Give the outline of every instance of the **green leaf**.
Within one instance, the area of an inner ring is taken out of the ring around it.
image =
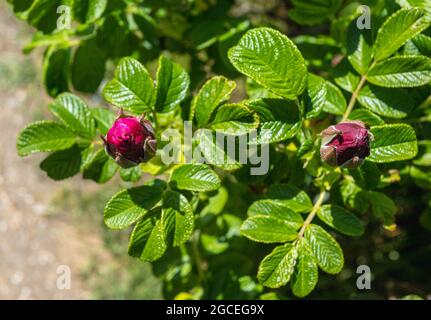
[[[356,215],[341,207],[334,205],[328,205],[330,204],[321,206],[317,213],[318,217],[324,222],[336,230],[346,235],[351,236],[359,236],[363,234],[364,228],[361,222]]]
[[[133,182],[138,182],[141,177],[143,172],[140,166],[134,166],[136,167],[126,168],[121,168],[120,171],[120,175],[122,180],[124,181]]]
[[[50,110],[59,120],[77,134],[83,137],[91,139],[95,134],[95,122],[90,109],[85,102],[78,97],[69,93],[63,93],[58,96],[53,103],[48,106]]]
[[[183,101],[187,94],[190,82],[189,76],[182,66],[161,55],[159,59],[159,64],[157,72],[156,100],[155,108],[157,112],[168,112],[172,110]]]
[[[401,9],[389,17],[379,29],[374,46],[374,59],[377,61],[387,58],[397,51],[405,42],[423,31],[429,26],[429,21],[423,17],[425,16],[423,11],[419,9]]]
[[[279,142],[294,137],[301,125],[300,116],[298,108],[294,102],[282,99],[258,99],[260,100],[247,101],[246,104],[248,108],[254,111],[258,115],[260,124],[259,127],[259,131],[255,139],[253,137],[249,142],[249,144],[263,144]]]
[[[309,73],[307,83],[307,88],[305,92],[305,119],[311,119],[315,118],[319,115],[323,108],[326,102],[326,98],[327,90],[326,83],[324,79],[318,76]]]
[[[128,252],[130,256],[137,257],[142,260],[152,262],[162,257],[167,248],[167,245],[164,233],[163,225],[160,216],[160,209],[154,209],[147,216],[136,225],[131,235],[129,243]]]
[[[350,113],[349,118],[351,120],[360,120],[369,126],[373,126],[380,125],[384,124],[384,121],[377,115],[366,109],[362,108],[356,108]]]
[[[236,69],[252,79],[264,87],[281,96],[288,99],[293,99],[305,90],[307,78],[307,71],[303,57],[297,48],[291,40],[281,33],[273,29],[267,28],[257,28],[248,31],[241,39],[238,44],[230,49],[228,53],[229,59]]]
[[[361,89],[358,97],[358,101],[361,105],[380,116],[399,119],[408,116],[414,106],[414,101],[407,92],[402,89],[391,88],[391,89],[379,87],[371,85],[367,85]]]
[[[418,34],[417,36],[412,39],[412,41],[414,45],[418,50],[420,53],[421,54],[426,56],[431,57],[431,37],[423,34]]]
[[[234,81],[231,81],[224,77],[218,76],[210,79],[205,83],[194,98],[192,102],[190,120],[195,116],[199,127],[204,127],[208,123],[210,119],[212,114],[218,105],[229,99],[230,95],[235,88],[236,85]]]
[[[354,19],[349,26],[347,33],[347,57],[349,61],[353,67],[359,74],[364,75],[368,69],[372,61],[373,56],[372,43],[372,33],[370,29],[359,29],[356,24],[357,24],[357,19]]]
[[[252,217],[257,216],[266,216],[275,218],[284,222],[292,226],[296,230],[300,228],[304,222],[302,216],[298,212],[294,211],[286,204],[280,200],[266,199],[256,201],[249,207],[248,212],[248,216]]]
[[[307,193],[292,185],[286,184],[272,184],[269,188],[265,198],[279,200],[287,207],[297,212],[307,212],[311,210],[313,206],[312,202]]]
[[[161,188],[154,186],[143,186],[123,190],[114,195],[107,204],[104,211],[104,221],[107,226],[112,229],[122,229],[128,227],[142,218],[161,200],[163,192]]]
[[[297,228],[293,228],[292,224],[287,223],[282,220],[272,216],[268,215],[256,215],[246,219],[241,227],[241,234],[253,241],[265,243],[282,243],[296,239],[297,235]]]
[[[192,235],[194,227],[194,217],[192,208],[186,198],[180,193],[173,191],[166,191],[163,198],[162,220],[162,224],[165,232],[166,238],[170,240],[174,246],[179,246],[189,240]]]
[[[333,114],[338,115],[343,115],[346,109],[347,105],[346,101],[340,89],[330,81],[326,81],[326,98],[325,103],[323,107],[323,111]]]
[[[82,23],[91,22],[101,17],[105,10],[107,5],[108,0],[73,0],[73,7],[74,17]]]
[[[333,70],[334,79],[335,83],[343,89],[349,92],[354,92],[356,89],[360,81],[360,77],[350,64],[347,59],[343,59]]]
[[[289,18],[301,25],[314,25],[319,24],[323,22],[334,15],[342,4],[342,0],[311,0],[307,1],[297,0],[292,0],[293,8],[288,10],[288,14]]]
[[[32,4],[28,11],[27,16],[27,20],[29,24],[44,32],[45,33],[49,33],[56,29],[58,16],[57,12],[57,8],[62,4],[62,0],[35,0]]]
[[[339,273],[342,269],[344,264],[344,258],[342,250],[336,240],[326,231],[321,227],[317,225],[311,224],[306,229],[304,236],[308,242],[311,250],[315,258],[317,263],[322,270],[330,274],[335,274]]]
[[[415,157],[418,149],[417,145],[416,134],[412,127],[406,124],[392,124],[390,125],[384,125],[371,127],[371,131],[374,136],[374,141],[371,147],[371,154],[367,159],[371,161],[380,163],[398,161],[410,159]]]
[[[425,85],[431,81],[431,58],[420,56],[397,56],[378,63],[370,70],[367,77],[368,81],[378,86],[394,88],[395,87],[415,87]]]
[[[205,163],[208,163],[227,171],[230,171],[238,169],[242,167],[242,165],[239,161],[235,160],[235,154],[229,154],[229,150],[225,141],[231,137],[223,135],[217,134],[213,131],[201,129],[201,130],[197,132],[195,141],[198,141],[198,146],[197,146],[199,150],[205,158]]]
[[[206,165],[202,164],[184,164],[186,165],[181,165],[175,168],[172,173],[169,182],[175,187],[179,189],[185,190],[198,191],[209,191],[219,189],[221,181],[217,174]]]
[[[45,53],[43,60],[43,65],[42,78],[47,91],[50,96],[55,97],[62,92],[69,91],[69,77],[70,55],[70,48],[58,48],[51,46]]]
[[[291,285],[292,291],[294,295],[301,298],[306,296],[313,290],[317,283],[318,279],[318,267],[316,263],[315,259],[307,242],[305,238],[301,238],[297,243],[298,259],[296,267],[292,277]]]
[[[350,169],[349,172],[354,178],[357,185],[364,189],[372,189],[376,188],[380,181],[380,172],[376,164],[367,160],[362,163],[362,165],[355,169]]]
[[[93,93],[97,90],[105,75],[105,63],[106,61],[105,52],[99,48],[94,40],[83,42],[75,52],[71,69],[72,82],[75,89],[82,92]]]
[[[263,259],[259,266],[257,278],[263,285],[272,288],[278,288],[287,284],[289,281],[294,271],[295,263],[296,265],[297,252],[296,247],[289,243],[281,246],[276,247],[272,252]]]
[[[40,165],[40,169],[46,172],[48,176],[54,180],[62,180],[73,176],[79,172],[80,170],[82,159],[81,153],[82,149],[75,145],[68,149],[57,151],[51,154],[42,161]]]
[[[149,111],[153,108],[154,90],[153,82],[148,72],[140,62],[131,58],[127,57],[120,60],[119,64],[116,69],[114,79],[113,79],[107,83],[103,90],[103,96],[108,102],[116,106],[137,114]]]
[[[217,109],[214,119],[210,121],[210,125],[213,130],[232,135],[238,135],[245,134],[252,130],[257,128],[259,124],[259,120],[257,116],[249,109],[245,106],[240,104],[224,104]]]
[[[113,124],[116,118],[112,111],[102,108],[92,108],[90,110],[92,114],[96,121],[96,125],[99,130],[101,134],[106,135],[109,130]]]
[[[367,192],[371,204],[371,208],[375,217],[382,219],[385,226],[389,226],[394,223],[394,219],[397,209],[396,205],[391,198],[380,192],[372,191]]]
[[[61,124],[50,121],[39,121],[31,124],[24,128],[20,133],[17,139],[17,148],[19,156],[25,156],[35,152],[47,152],[67,149],[74,145],[76,141],[75,134],[67,128]]]
[[[87,160],[83,174],[83,179],[90,179],[98,183],[104,183],[110,180],[115,174],[119,167],[112,158],[107,155],[104,149],[99,149]]]

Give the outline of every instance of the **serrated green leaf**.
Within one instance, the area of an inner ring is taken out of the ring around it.
[[[265,198],[278,200],[286,206],[294,211],[299,212],[306,212],[310,210],[313,206],[311,200],[305,191],[303,191],[296,187],[292,185],[286,184],[274,184],[270,186]]]
[[[415,87],[425,85],[431,81],[431,58],[420,56],[396,56],[377,63],[369,72],[367,77],[368,81],[378,86],[394,88],[395,87]]]
[[[148,72],[140,62],[127,56],[126,58],[121,59],[116,69],[114,79],[113,79],[107,83],[103,90],[103,96],[108,102],[116,106],[137,114],[149,111],[153,108],[154,90],[153,82]]]
[[[50,96],[55,97],[62,92],[69,91],[69,78],[70,56],[70,48],[56,48],[55,46],[51,46],[45,53],[43,60],[43,64],[42,77],[45,87],[47,91]]]
[[[141,220],[135,227],[131,235],[129,243],[128,252],[130,256],[136,257],[144,261],[152,262],[162,257],[167,248],[162,222],[160,216],[160,209],[155,209],[150,212],[147,217]]]
[[[370,85],[368,85],[362,88],[358,96],[358,102],[363,106],[373,112],[384,117],[400,119],[409,115],[414,106],[414,101],[407,92],[402,89],[394,88],[389,89]]]
[[[431,57],[431,37],[423,34],[419,34],[413,38],[412,41],[413,43],[420,53],[421,54],[426,56]]]
[[[373,191],[369,191],[367,194],[369,198],[371,205],[372,210],[374,215],[382,220],[385,226],[389,226],[394,223],[394,219],[397,209],[397,208],[393,200],[384,194],[380,192]]]
[[[91,139],[95,134],[95,122],[90,109],[85,102],[75,95],[68,93],[63,93],[58,96],[53,103],[49,105],[50,111],[65,125],[77,134],[86,138]]]
[[[257,116],[249,109],[245,106],[240,104],[224,104],[218,108],[212,121],[210,121],[210,126],[213,130],[232,135],[239,135],[248,133],[251,130],[257,128],[259,124],[259,120]]]
[[[75,52],[71,68],[71,77],[74,88],[79,91],[89,93],[94,93],[98,89],[100,84],[104,78],[106,57],[105,52],[99,48],[94,40],[88,41],[81,44]]]
[[[326,98],[327,90],[326,83],[324,79],[318,76],[309,73],[307,83],[307,87],[305,93],[305,119],[311,119],[315,118],[319,115],[323,108],[326,102]]]
[[[204,127],[209,121],[213,113],[217,106],[229,99],[230,95],[235,88],[236,85],[234,81],[231,81],[224,77],[218,76],[210,79],[204,84],[192,101],[190,119],[196,118],[199,127]]]
[[[429,26],[429,21],[423,17],[425,16],[423,11],[419,9],[401,9],[389,17],[379,29],[374,46],[374,59],[377,61],[387,58],[397,51],[405,42],[424,30]]]
[[[330,204],[321,206],[317,213],[318,217],[324,222],[336,230],[346,235],[351,236],[359,236],[363,234],[364,228],[360,221],[354,214],[343,208],[335,205],[328,205]]]
[[[280,200],[267,199],[263,199],[254,202],[248,209],[248,216],[252,217],[257,216],[264,216],[273,217],[277,219],[281,220],[290,225],[296,230],[300,228],[303,223],[303,219],[301,215],[297,212],[292,210],[288,205]]]
[[[104,211],[104,221],[107,226],[112,229],[121,229],[126,228],[143,218],[161,199],[164,191],[160,188],[155,186],[141,186],[135,188],[127,189],[120,191],[111,198],[107,204]]]
[[[249,144],[262,144],[279,142],[291,138],[296,135],[297,132],[301,125],[300,116],[298,108],[294,102],[281,99],[271,99],[261,99],[246,102],[247,107],[255,112],[259,118],[259,130],[256,137],[249,140]]]
[[[181,165],[175,168],[172,173],[169,182],[175,187],[179,189],[185,190],[198,191],[209,191],[219,189],[221,181],[217,174],[206,165],[202,164],[201,165],[195,164],[184,164],[186,165]]]
[[[325,103],[323,107],[323,111],[333,114],[338,115],[343,115],[346,109],[347,105],[346,101],[340,89],[330,81],[326,81],[326,98]]]
[[[192,235],[194,227],[194,217],[192,208],[186,198],[180,193],[173,191],[166,191],[163,197],[162,211],[162,215],[161,219],[166,239],[173,244],[174,247],[179,246],[189,240]]]
[[[297,228],[295,228],[290,224],[284,221],[273,216],[267,215],[257,215],[249,217],[245,220],[241,227],[241,234],[253,241],[265,243],[282,243],[294,240],[297,236]]]
[[[96,125],[99,130],[101,134],[106,135],[109,130],[113,124],[115,120],[116,116],[115,117],[114,113],[107,109],[101,108],[94,108],[90,109],[92,114],[96,121]]]
[[[248,31],[241,39],[238,44],[230,49],[228,53],[229,59],[236,69],[252,79],[264,87],[281,96],[288,99],[293,99],[304,91],[306,85],[307,75],[305,62],[300,52],[290,39],[281,33],[273,29],[267,28],[257,28]]]
[[[297,252],[296,247],[292,246],[292,244],[288,243],[281,246],[276,247],[272,252],[263,259],[259,266],[257,278],[263,285],[272,288],[278,288],[287,284],[293,274],[297,256]]]
[[[17,148],[19,156],[25,156],[35,152],[47,152],[67,149],[74,145],[76,141],[76,138],[72,131],[61,124],[50,121],[39,121],[31,124],[24,128],[20,133],[17,139]]]
[[[341,248],[335,239],[326,231],[321,227],[317,225],[312,224],[307,227],[305,231],[304,236],[307,241],[319,267],[324,271],[330,274],[335,274],[339,273],[342,269],[344,264],[344,258],[343,253]]]
[[[316,263],[315,259],[307,243],[306,239],[302,238],[297,242],[297,247],[298,255],[297,262],[294,273],[293,272],[291,283],[292,293],[296,296],[301,298],[306,296],[313,290],[317,283],[318,279],[318,267]]]
[[[416,136],[415,132],[412,127],[406,124],[392,124],[390,125],[384,125],[371,127],[371,131],[374,136],[374,141],[371,146],[371,154],[367,159],[374,162],[389,162],[405,160],[413,158],[416,156],[418,150]]]
[[[62,180],[73,176],[79,172],[81,167],[82,159],[81,153],[83,149],[75,145],[68,149],[57,151],[51,154],[43,160],[40,164],[40,169],[46,172],[49,177],[54,180]]]
[[[359,74],[364,75],[368,69],[372,61],[373,56],[372,41],[372,33],[370,29],[359,29],[357,26],[357,19],[354,19],[349,26],[347,32],[347,46],[347,57],[349,61],[353,67]]]
[[[373,126],[380,125],[384,124],[384,122],[379,116],[364,108],[356,108],[350,113],[349,118],[351,120],[360,120],[369,126]]]
[[[159,64],[156,79],[156,101],[155,108],[157,112],[168,112],[172,110],[183,101],[187,94],[190,82],[190,79],[188,74],[180,64],[176,63],[161,55],[159,59]]]

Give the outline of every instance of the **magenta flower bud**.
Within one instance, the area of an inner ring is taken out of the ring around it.
[[[329,127],[321,132],[322,141],[321,146],[320,153],[322,161],[332,166],[340,166],[352,169],[358,167],[370,153],[370,144],[373,140],[373,136],[367,129],[363,122],[359,121],[346,121]]]
[[[155,136],[154,131],[150,122],[142,117],[125,116],[121,110],[119,115],[108,132],[106,137],[102,137],[105,143],[105,148],[108,154],[122,167],[126,168],[135,166],[142,162],[145,162],[155,155],[157,148],[157,142]]]

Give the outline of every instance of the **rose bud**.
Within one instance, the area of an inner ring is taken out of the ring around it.
[[[105,137],[102,138],[105,144],[106,152],[122,167],[127,168],[135,166],[142,162],[146,162],[155,155],[157,148],[157,142],[154,131],[151,124],[148,120],[145,120],[143,116],[139,117],[125,116],[121,109],[120,113]]]
[[[331,166],[340,166],[352,169],[357,168],[370,153],[370,144],[373,140],[373,136],[367,129],[363,122],[359,121],[346,121],[329,127],[321,132],[322,142],[320,152],[321,160]]]

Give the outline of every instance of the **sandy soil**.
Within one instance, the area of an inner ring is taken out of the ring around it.
[[[89,257],[95,254],[104,254],[100,238],[95,234],[79,230],[70,223],[66,211],[53,215],[47,215],[50,202],[53,196],[66,185],[80,184],[83,188],[92,187],[78,179],[59,183],[51,181],[37,166],[43,156],[37,155],[23,159],[18,157],[15,146],[15,140],[18,133],[27,123],[46,113],[48,99],[41,85],[40,72],[41,51],[25,57],[21,51],[24,44],[32,35],[23,22],[16,21],[3,1],[0,5],[0,78],[0,144],[1,148],[0,157],[0,299],[84,299],[90,297],[90,293],[78,275]],[[67,275],[64,270],[71,272],[70,289],[58,288],[57,282]]]

